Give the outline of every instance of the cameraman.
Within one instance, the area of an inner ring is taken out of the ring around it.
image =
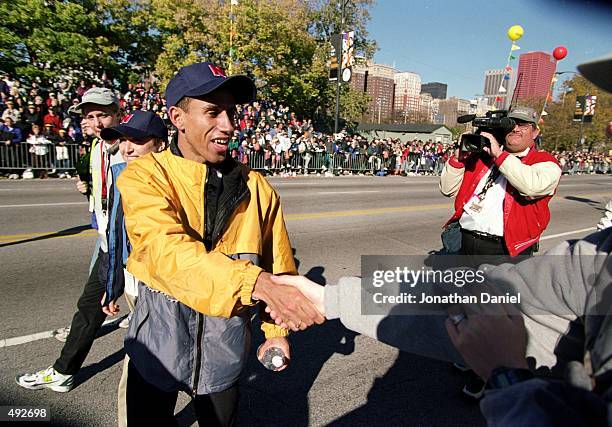
[[[535,140],[540,133],[536,125],[536,111],[529,107],[515,106],[507,115],[517,123],[506,136],[502,146],[493,134],[482,131],[481,136],[487,137],[490,144],[483,147],[483,152],[479,154],[461,151],[458,147],[453,155],[447,162],[442,172],[439,186],[441,193],[448,197],[455,196],[455,212],[446,225],[458,222],[461,237],[461,248],[458,254],[470,257],[469,265],[476,266],[483,263],[500,264],[507,261],[507,256],[532,255],[537,244],[550,219],[548,204],[558,185],[562,170],[556,159],[549,153],[536,149]],[[482,396],[485,383],[473,374],[463,390],[466,395],[477,399]]]
[[[455,213],[446,224],[458,221],[461,229],[461,255],[531,255],[550,219],[548,204],[557,187],[561,174],[561,168],[556,159],[548,152],[536,149],[535,142],[540,130],[536,126],[536,111],[528,107],[516,106],[507,115],[517,123],[514,129],[506,135],[503,145],[489,132],[480,133],[489,140],[491,146],[485,146],[481,154],[461,152],[458,148],[443,169],[439,186],[441,193],[448,197],[455,196]]]

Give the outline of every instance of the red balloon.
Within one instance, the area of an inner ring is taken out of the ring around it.
[[[567,54],[567,48],[563,46],[557,46],[553,51],[553,55],[556,60],[561,60],[565,58]]]

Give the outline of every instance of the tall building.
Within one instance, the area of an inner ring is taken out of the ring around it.
[[[433,96],[429,93],[421,93],[419,97],[419,108],[418,121],[421,122],[426,121],[424,122],[433,123]]]
[[[370,63],[366,65],[355,66],[353,70],[353,76],[351,80],[351,84],[354,89],[367,93],[371,97],[371,101],[365,117],[367,121],[374,122],[387,120],[391,118],[394,110],[394,92],[395,84],[394,80],[395,68],[386,65]]]
[[[395,91],[394,96],[394,111],[395,111],[406,116],[407,113],[415,112],[419,111],[420,104],[421,80],[420,75],[412,72],[398,72],[394,74]]]
[[[504,69],[485,70],[484,91],[484,96],[487,100],[487,103],[495,109],[507,109],[511,103],[514,90],[514,85],[516,81],[514,70],[510,70],[506,73]],[[504,91],[499,91],[500,87],[504,87]],[[508,73],[509,79],[503,78]]]
[[[556,68],[556,61],[550,54],[543,52],[536,51],[522,54],[519,58],[519,64],[517,73],[516,94],[516,100],[526,99],[545,98],[550,87],[552,78]]]
[[[449,127],[457,127],[457,118],[462,115],[469,114],[470,112],[470,101],[463,99],[459,99],[455,97],[450,98],[445,100],[439,100],[438,107],[439,111],[438,114],[443,116],[443,124]]]
[[[421,85],[421,93],[429,93],[433,99],[446,99],[447,93],[447,84],[442,83],[438,82],[430,82]]]
[[[492,109],[491,104],[489,104],[489,100],[484,96],[476,95],[475,99],[470,100],[470,114],[475,114],[478,116],[483,116]]]
[[[434,98],[431,103],[432,113],[432,123],[435,124],[444,124],[444,117],[440,112],[440,102],[445,100],[436,99]]]
[[[352,75],[350,82],[350,85],[356,90],[362,92],[366,92],[366,86],[367,66],[364,64],[358,64],[353,66]]]

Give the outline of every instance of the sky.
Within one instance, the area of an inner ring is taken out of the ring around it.
[[[368,26],[369,37],[377,41],[378,49],[374,58],[375,62],[394,66],[398,71],[411,71],[420,74],[423,83],[437,81],[448,84],[448,95],[471,100],[475,95],[483,93],[485,70],[505,67],[511,43],[507,36],[507,29],[516,23],[524,28],[524,35],[516,42],[521,48],[516,54],[539,50],[550,53],[556,47],[562,45],[568,49],[568,56],[557,64],[557,71],[576,71],[576,65],[612,52],[612,6],[605,6],[605,2],[598,2],[574,0],[515,0],[511,1],[487,0],[379,0],[371,9],[371,20]],[[565,78],[572,78],[572,74],[560,76],[557,88]],[[518,54],[513,66],[518,68]]]

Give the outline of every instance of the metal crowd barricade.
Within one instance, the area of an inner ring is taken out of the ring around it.
[[[67,171],[74,170],[79,158],[79,144],[73,144],[59,145],[45,144],[43,151],[39,148],[37,155],[36,146],[26,143],[11,145],[0,145],[0,170],[9,171],[15,171],[28,169],[45,170],[58,170]]]
[[[331,172],[337,174],[348,172],[362,174],[369,173],[373,175],[383,171],[393,173],[395,169],[405,172],[440,175],[445,163],[441,158],[421,156],[400,164],[393,162],[392,156],[385,158],[379,155],[344,153],[336,153],[329,155],[325,152],[295,153],[286,160],[282,154],[279,160],[274,153],[269,154],[267,160],[264,152],[250,152],[249,157],[249,167],[255,170],[273,173],[282,172],[314,173]],[[395,165],[393,170],[391,165]]]

